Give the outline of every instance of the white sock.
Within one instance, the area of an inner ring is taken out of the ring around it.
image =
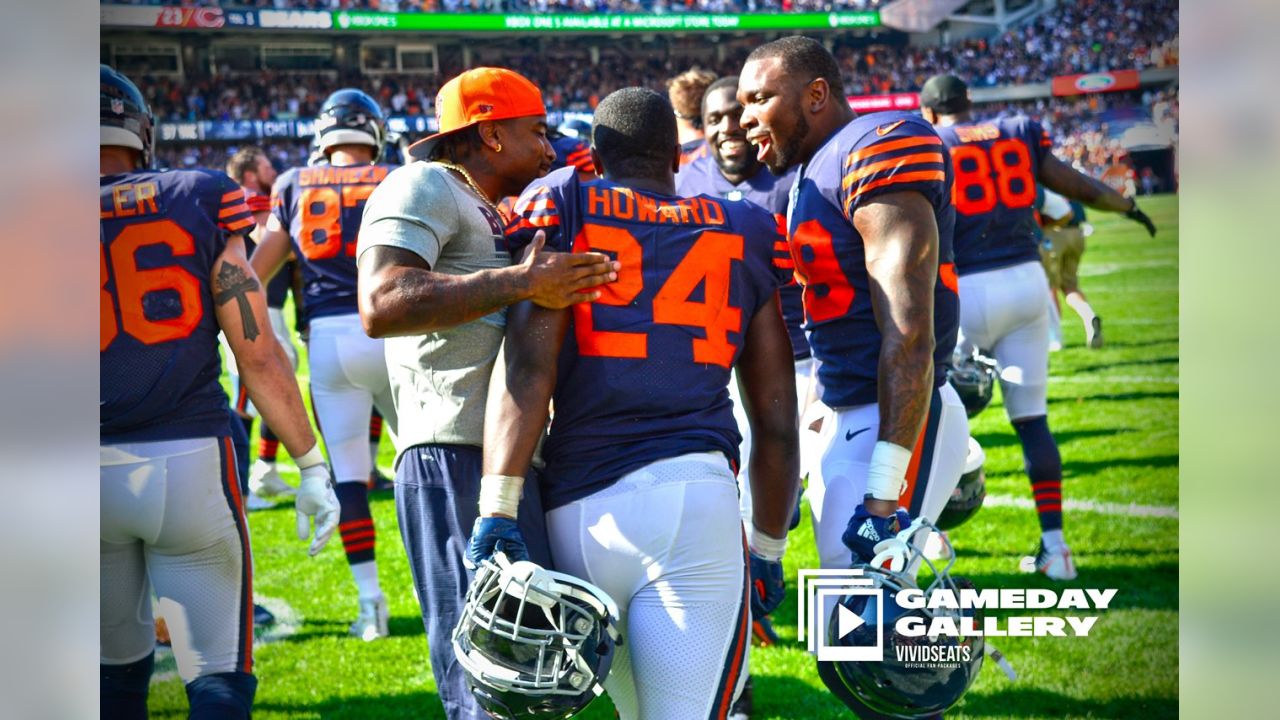
[[[1051,300],[1049,303],[1049,313],[1050,317],[1049,332],[1049,337],[1051,342],[1062,343],[1061,322],[1060,312],[1056,304]]]
[[[1047,550],[1054,551],[1067,547],[1064,539],[1062,529],[1056,530],[1042,531],[1042,541]]]
[[[370,442],[370,450],[371,454],[373,471],[377,473],[377,462],[379,446],[379,442]]]
[[[1081,318],[1086,326],[1091,326],[1095,313],[1083,295],[1076,293],[1071,293],[1066,296],[1066,301]]]
[[[350,566],[358,591],[359,598],[363,600],[375,598],[382,595],[379,582],[376,561],[367,561],[359,563]]]

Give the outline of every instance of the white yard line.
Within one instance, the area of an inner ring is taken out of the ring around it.
[[[1067,499],[1064,504],[1064,510],[1092,512],[1110,515],[1137,517],[1155,517],[1179,519],[1179,512],[1176,506],[1157,506],[1133,504],[1103,503],[1086,500]],[[1030,497],[998,494],[988,494],[983,504],[994,507],[1013,507],[1029,509],[1035,509],[1034,501]]]

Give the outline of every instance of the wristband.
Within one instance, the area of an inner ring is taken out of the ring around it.
[[[325,460],[323,455],[319,449],[318,442],[312,448],[302,455],[293,458],[296,465],[300,470],[308,468],[317,465],[323,464]]]
[[[866,488],[866,495],[878,500],[897,502],[905,485],[905,476],[912,457],[911,451],[888,441],[877,441],[871,457]]]
[[[521,477],[495,474],[482,476],[479,497],[479,514],[483,517],[497,515],[501,515],[513,518],[518,517],[518,505],[525,479]]]
[[[753,524],[750,531],[749,540],[749,547],[752,553],[765,560],[772,562],[780,561],[785,552],[787,541],[786,537],[778,538],[769,535],[758,528]]]

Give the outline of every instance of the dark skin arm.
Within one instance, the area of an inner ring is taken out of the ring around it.
[[[881,195],[855,211],[853,222],[864,241],[874,316],[882,337],[879,359],[878,401],[880,416],[879,439],[909,449],[913,448],[927,415],[933,386],[933,354],[935,345],[933,331],[934,289],[938,272],[938,231],[932,206],[924,196],[914,191]],[[867,497],[865,504],[869,512],[886,518],[896,510],[897,502]]]
[[[752,432],[752,451],[749,463],[754,525],[761,531],[775,538],[786,537],[799,489],[799,462],[797,400],[794,379],[794,359],[790,339],[776,297],[761,307],[751,320],[736,367],[744,408]]]
[[[549,415],[549,407],[555,387],[558,356],[570,323],[570,313],[566,310],[550,310],[525,302],[512,307],[508,315],[503,354],[491,377],[486,409],[483,448],[483,474],[525,476]]]
[[[614,280],[619,263],[600,253],[557,253],[543,250],[543,235],[540,231],[520,264],[459,275],[434,272],[423,258],[407,250],[388,246],[373,246],[361,254],[358,264],[358,299],[360,316],[366,333],[373,338],[420,334],[445,329],[478,319],[497,310],[524,300],[531,300],[541,306],[559,309],[580,302],[592,301],[599,297],[599,291],[581,292]]]
[[[1132,200],[1125,197],[1106,184],[1079,172],[1051,155],[1047,155],[1041,162],[1038,179],[1046,187],[1068,198],[1076,200],[1093,209],[1120,213],[1124,213],[1135,207],[1136,203]]]

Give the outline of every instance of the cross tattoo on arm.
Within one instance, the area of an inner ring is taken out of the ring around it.
[[[245,273],[241,267],[229,262],[223,262],[216,279],[219,290],[215,296],[215,302],[221,306],[234,299],[238,303],[244,335],[247,340],[253,341],[260,333],[248,294],[260,290],[260,285],[257,279]]]

